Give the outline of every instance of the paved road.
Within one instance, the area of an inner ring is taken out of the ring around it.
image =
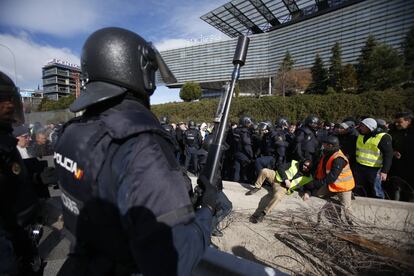
[[[61,214],[60,191],[52,188],[50,190],[51,194],[51,198],[47,200],[44,204],[42,212],[43,217],[46,219],[46,224],[44,227],[44,234],[41,241],[40,240],[39,250],[41,257],[47,262],[44,271],[44,276],[52,276],[56,275],[66,258],[70,244],[62,232],[63,223],[61,218]]]

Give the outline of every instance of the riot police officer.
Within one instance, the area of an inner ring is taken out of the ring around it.
[[[155,91],[155,73],[158,68],[165,82],[177,82],[154,47],[137,34],[121,28],[104,28],[93,33],[85,42],[81,57],[81,65],[86,84],[81,94],[69,108],[74,112],[85,110],[83,115],[68,122],[61,131],[55,150],[55,161],[62,191],[63,213],[65,226],[74,237],[75,246],[61,270],[60,274],[104,275],[141,273],[145,275],[189,275],[208,245],[210,236],[212,214],[215,208],[216,188],[205,179],[199,180],[205,190],[201,202],[202,208],[194,212],[188,193],[190,184],[176,161],[170,136],[161,126],[158,120],[150,111],[150,95]]]
[[[198,175],[199,169],[199,159],[198,161],[199,150],[201,149],[202,143],[202,137],[200,131],[197,129],[196,124],[194,121],[189,121],[188,124],[188,128],[184,133],[185,155],[185,167],[187,171],[189,170],[190,166],[190,161],[192,164],[194,174]]]
[[[164,130],[168,132],[172,141],[174,145],[174,149],[177,160],[179,160],[179,154],[180,150],[176,135],[176,131],[172,125],[170,124],[169,119],[167,116],[162,116],[160,119],[160,123]]]
[[[170,125],[169,120],[167,116],[162,116],[160,119],[160,123],[163,128],[168,132],[172,134],[176,132],[175,131],[171,124]]]
[[[252,120],[249,116],[244,116],[240,118],[239,126],[233,130],[233,134],[234,152],[234,171],[233,180],[237,182],[241,181],[248,181],[248,177],[247,170],[250,165],[254,160],[254,156],[252,147],[251,134],[250,129],[253,124]]]
[[[310,115],[306,117],[303,123],[303,126],[298,129],[295,138],[295,145],[294,154],[296,159],[301,161],[306,160],[311,160],[315,162],[317,158],[318,152],[320,145],[320,143],[317,137],[317,132],[319,125],[319,118],[314,115]]]
[[[270,168],[270,164],[272,164],[274,160],[273,156],[274,150],[272,139],[272,125],[270,121],[265,121],[258,124],[258,135],[252,135],[252,145],[257,144],[257,148],[254,152],[256,158],[255,162],[256,174],[258,174],[265,166]]]
[[[21,125],[24,121],[21,100],[17,88],[11,79],[0,71],[0,251],[1,256],[0,275],[30,275],[36,272],[41,273],[40,268],[40,260],[37,255],[36,248],[30,238],[29,233],[27,228],[34,218],[38,202],[37,196],[26,168],[16,147],[17,143],[17,139],[12,135],[13,130],[12,125]]]

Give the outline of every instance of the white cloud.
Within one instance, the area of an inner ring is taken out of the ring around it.
[[[94,27],[98,19],[99,13],[96,12],[94,1],[70,0],[55,0],[51,1],[47,0],[4,0],[0,7],[0,24],[8,26],[17,27],[34,32],[46,33],[61,36],[69,36],[89,29]]]
[[[5,34],[0,34],[0,44],[7,46],[14,54],[16,61],[16,65],[17,85],[22,88],[37,88],[38,84],[42,85],[42,67],[50,60],[54,58],[65,60],[71,63],[78,64],[80,63],[79,57],[73,53],[69,48],[57,48],[47,45],[41,45],[33,42],[25,33],[18,36],[14,36]],[[13,57],[9,50],[2,46],[0,46],[0,70],[9,75],[15,81]]]
[[[191,41],[203,42],[206,38],[223,39],[228,38],[218,30],[207,23],[200,19],[201,16],[228,1],[226,0],[205,1],[207,2],[195,1],[182,5],[175,5],[170,8],[172,9],[168,14],[167,21],[165,25],[159,27],[164,30],[164,33],[168,34],[165,39],[156,44],[164,46],[170,44],[177,49],[175,45],[179,45],[179,47],[187,46],[192,44]],[[188,44],[185,42],[191,42]]]

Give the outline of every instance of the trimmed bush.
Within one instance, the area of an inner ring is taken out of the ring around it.
[[[280,116],[286,116],[292,121],[300,120],[311,114],[315,114],[324,119],[332,121],[339,121],[348,116],[360,117],[361,116],[371,116],[375,118],[382,118],[391,120],[396,112],[402,111],[407,109],[414,110],[414,89],[411,88],[403,91],[395,90],[389,90],[378,92],[368,92],[360,94],[353,94],[337,93],[330,95],[298,95],[290,97],[270,96],[260,98],[248,97],[233,98],[230,114],[230,120],[237,121],[240,116],[244,114],[250,115],[257,121],[268,119],[274,120]],[[204,121],[209,122],[213,121],[218,103],[218,99],[204,100],[198,102],[188,103],[171,103],[152,106],[152,111],[159,117],[161,114],[169,116],[171,122],[175,122],[193,120],[200,122]]]

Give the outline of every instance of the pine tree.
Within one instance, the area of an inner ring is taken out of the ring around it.
[[[378,43],[374,37],[374,36],[370,35],[367,39],[365,45],[361,50],[361,55],[357,58],[358,64],[356,65],[356,69],[358,84],[358,88],[360,92],[363,92],[372,89],[375,81],[375,79],[372,79],[372,70],[374,69],[369,64],[373,50],[378,46]]]
[[[344,91],[348,93],[352,93],[356,90],[357,86],[357,75],[354,67],[352,64],[348,64],[344,66],[343,71],[343,87]]]
[[[403,61],[397,50],[386,44],[382,44],[375,47],[368,62],[368,67],[372,69],[370,77],[373,81],[371,85],[373,89],[378,90],[382,90],[396,86],[400,84],[403,79],[404,73],[403,65]]]
[[[342,92],[343,88],[343,72],[341,55],[341,51],[340,44],[336,42],[331,51],[332,51],[332,55],[330,60],[329,75],[329,85],[337,92]]]
[[[326,90],[327,86],[327,72],[325,68],[324,67],[323,61],[319,54],[316,54],[314,64],[311,69],[312,81],[310,85],[309,84],[308,92],[314,94],[324,94]]]
[[[290,72],[293,68],[294,62],[289,52],[290,51],[287,51],[283,60],[278,70],[277,78],[281,85],[282,94],[283,98],[286,94],[287,87],[286,86],[288,78],[288,76]]]

